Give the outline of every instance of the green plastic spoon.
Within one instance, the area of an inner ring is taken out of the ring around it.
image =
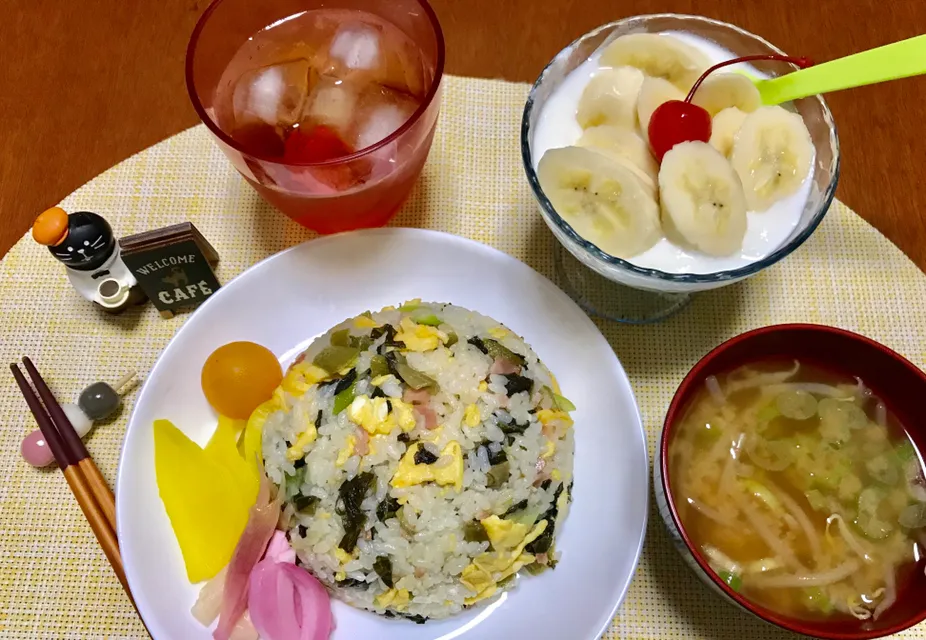
[[[772,79],[756,80],[755,84],[765,105],[773,105],[814,95],[826,93],[918,75],[926,74],[926,35],[921,35],[800,70]]]

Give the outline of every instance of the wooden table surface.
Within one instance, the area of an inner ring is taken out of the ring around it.
[[[5,0],[0,33],[0,256],[20,238],[37,214],[122,159],[198,122],[185,89],[183,68],[186,43],[196,21],[207,4],[205,0],[160,0],[153,2],[114,0]],[[446,35],[448,73],[532,82],[547,61],[569,41],[600,24],[631,15],[659,11],[702,14],[737,24],[768,39],[790,53],[823,61],[912,36],[926,29],[926,2],[891,2],[883,0],[751,0],[664,0],[657,5],[641,0],[432,0]],[[922,185],[926,154],[926,129],[922,113],[926,102],[926,78],[921,77],[831,95],[828,100],[837,121],[842,149],[842,174],[836,195],[885,234],[926,271],[926,190]]]

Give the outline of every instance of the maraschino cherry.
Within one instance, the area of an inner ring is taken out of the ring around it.
[[[654,111],[649,122],[647,133],[653,153],[659,162],[670,149],[681,142],[692,141],[709,142],[711,135],[711,117],[708,111],[692,102],[693,97],[704,80],[713,72],[721,68],[738,63],[762,60],[771,60],[789,62],[803,69],[812,65],[811,61],[806,57],[796,58],[774,54],[744,56],[719,63],[706,70],[692,87],[684,101],[672,100],[665,102]]]

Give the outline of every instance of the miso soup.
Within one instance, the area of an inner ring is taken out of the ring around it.
[[[844,377],[805,363],[791,362],[742,367],[723,376],[709,378],[678,426],[669,449],[670,482],[679,516],[693,543],[699,547],[716,573],[730,586],[755,603],[788,616],[817,620],[850,615],[859,619],[878,618],[895,601],[897,593],[914,570],[923,571],[926,548],[926,485],[922,458],[898,421],[860,379]]]

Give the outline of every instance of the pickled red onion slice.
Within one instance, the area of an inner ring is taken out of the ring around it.
[[[308,572],[292,564],[275,562],[270,558],[259,563],[251,573],[248,598],[250,617],[262,640],[327,640],[333,628],[329,595],[323,585]]]

